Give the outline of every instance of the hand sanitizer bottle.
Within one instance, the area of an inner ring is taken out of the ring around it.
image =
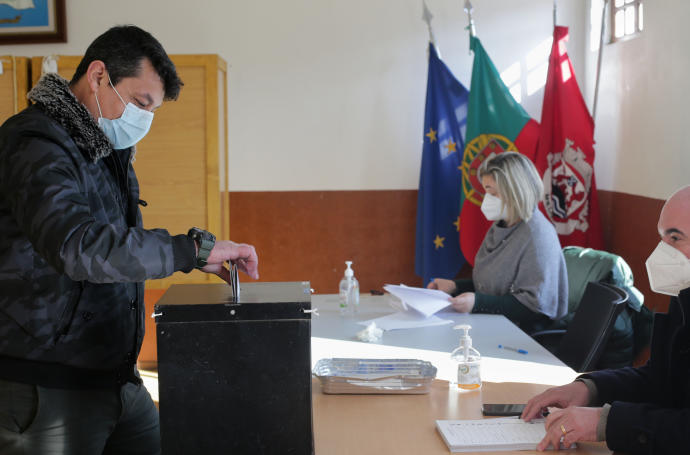
[[[480,355],[478,351],[472,347],[472,341],[469,335],[470,325],[464,324],[453,327],[456,329],[465,330],[460,339],[459,347],[454,350],[451,354],[451,358],[457,365],[457,387],[463,389],[472,390],[481,388],[480,365]]]
[[[354,313],[358,312],[359,302],[359,285],[357,280],[354,276],[354,272],[351,268],[352,261],[345,261],[347,267],[345,271],[344,276],[341,280],[339,286],[339,305],[341,314]]]

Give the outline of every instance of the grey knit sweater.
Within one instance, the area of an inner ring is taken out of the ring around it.
[[[476,292],[497,296],[511,294],[521,303],[531,310],[544,314],[552,319],[558,319],[566,314],[568,301],[567,273],[564,259],[555,229],[539,210],[536,210],[528,222],[522,221],[510,227],[503,227],[496,221],[488,231],[476,256],[473,274],[473,281]]]

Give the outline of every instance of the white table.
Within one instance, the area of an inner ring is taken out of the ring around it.
[[[361,294],[359,312],[355,315],[341,315],[338,306],[338,296],[331,294],[314,294],[312,298],[312,309],[318,309],[319,316],[312,317],[312,367],[320,358],[345,357],[368,358],[410,358],[430,361],[438,370],[437,379],[452,380],[457,371],[450,359],[450,352],[458,346],[461,331],[452,329],[456,324],[468,324],[472,326],[470,333],[474,346],[482,356],[482,380],[494,382],[520,382],[555,385],[565,384],[573,380],[577,374],[502,315],[474,314],[460,314],[449,308],[437,314],[441,318],[454,320],[452,324],[430,327],[385,331],[380,342],[370,343],[357,341],[356,334],[365,327],[356,323],[391,313],[396,310],[388,303],[394,297]],[[499,344],[527,350],[528,354],[522,354],[512,351],[498,348]]]

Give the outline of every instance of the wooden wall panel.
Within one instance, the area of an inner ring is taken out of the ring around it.
[[[646,260],[660,240],[657,228],[658,217],[665,201],[651,198],[623,193],[599,190],[599,197],[606,250],[617,254],[625,259],[632,269],[635,280],[635,286],[645,295],[645,305],[653,311],[667,312],[670,297],[651,292],[645,265]]]
[[[145,294],[145,334],[144,338],[138,359],[138,364],[141,369],[155,369],[157,362],[157,343],[155,321],[151,316],[154,311],[154,304],[164,295],[165,289],[146,289]]]
[[[58,74],[69,81],[74,74],[78,65],[82,58],[81,56],[52,56],[56,59],[58,67]],[[43,57],[37,56],[31,58],[31,65],[32,71],[31,70],[32,87],[36,84],[42,75],[42,67]]]
[[[17,113],[27,107],[28,103],[26,96],[29,90],[30,74],[30,65],[28,57],[0,56],[0,63],[2,66],[2,71],[0,75],[0,125],[11,116]]]
[[[261,281],[296,281],[309,280],[317,293],[336,293],[345,268],[344,260],[353,260],[353,268],[363,293],[380,288],[387,283],[402,283],[421,286],[421,279],[414,274],[414,255],[417,190],[400,190],[396,191],[318,191],[292,192],[231,192],[229,196],[230,210],[230,235],[232,240],[253,244],[259,255]]]

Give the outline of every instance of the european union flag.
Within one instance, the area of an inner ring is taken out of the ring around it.
[[[456,276],[465,261],[460,250],[458,230],[462,187],[462,154],[465,147],[463,140],[466,121],[469,92],[453,75],[444,63],[439,59],[434,44],[429,44],[429,61],[422,159],[418,197],[416,239],[415,273],[422,277],[425,285],[435,277],[451,279]]]

